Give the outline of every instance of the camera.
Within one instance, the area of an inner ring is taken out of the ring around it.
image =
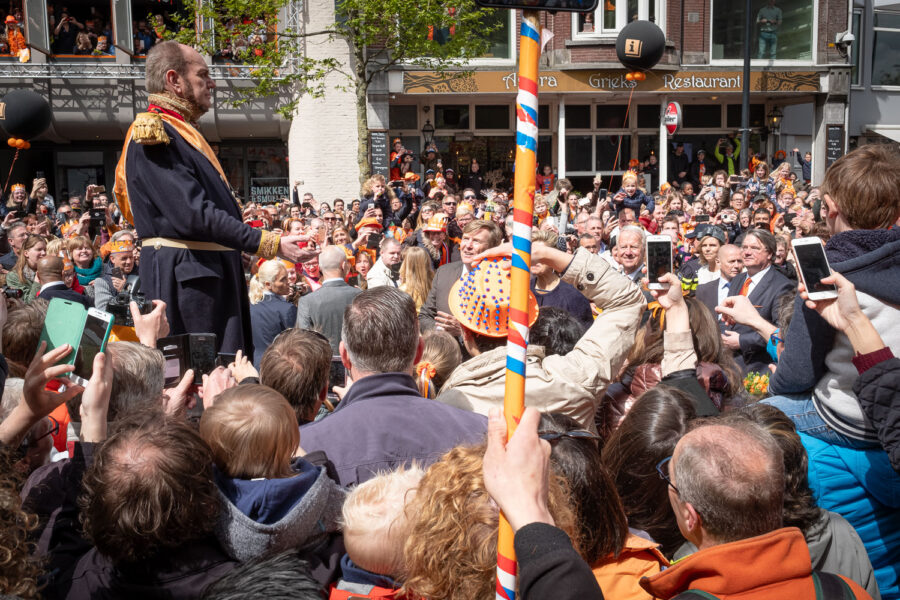
[[[842,56],[847,56],[849,50],[851,46],[856,40],[855,35],[850,31],[846,31],[837,33],[834,44],[835,47]]]
[[[16,289],[7,287],[3,287],[3,292],[6,297],[12,299],[21,299],[24,295],[24,291],[20,289]]]
[[[122,291],[117,294],[109,303],[106,310],[114,316],[115,320],[114,325],[129,327],[133,327],[134,323],[130,309],[130,302],[134,301],[138,306],[140,314],[148,314],[154,309],[151,301],[146,299],[143,293],[138,292],[130,293],[127,291]]]

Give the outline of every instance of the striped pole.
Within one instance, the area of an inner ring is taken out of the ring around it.
[[[538,68],[541,44],[541,29],[537,11],[523,11],[520,39],[518,78],[518,92],[516,104],[517,126],[515,163],[513,245],[504,407],[508,436],[512,435],[524,409],[526,351],[529,333],[528,310],[531,256],[531,242],[538,133]],[[501,512],[499,529],[496,596],[498,600],[515,600],[517,569],[514,547],[514,533]]]

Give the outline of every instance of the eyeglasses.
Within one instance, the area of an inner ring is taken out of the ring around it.
[[[448,206],[456,206],[457,204],[457,202],[450,201],[447,201],[443,202],[443,205]]]
[[[557,441],[562,438],[595,440],[598,441],[602,439],[600,436],[589,431],[585,430],[573,430],[564,432],[540,431],[538,433],[539,438],[551,442]]]
[[[473,200],[477,198],[476,197],[475,195],[464,195],[463,198],[468,200],[469,199]]]
[[[667,472],[669,460],[670,462],[673,457],[669,456],[660,461],[656,466],[657,473],[677,494],[681,494],[677,488],[671,481]]]
[[[328,221],[335,221],[338,219],[335,217],[324,217],[323,220]]]

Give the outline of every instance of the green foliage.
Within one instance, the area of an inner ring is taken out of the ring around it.
[[[194,4],[171,17],[177,26],[165,32],[164,37],[194,46],[200,51],[223,59],[248,75],[255,85],[241,88],[239,97],[231,103],[241,105],[259,98],[273,97],[278,100],[278,112],[287,119],[291,119],[299,97],[306,94],[318,97],[325,93],[324,76],[335,71],[346,77],[347,87],[365,91],[375,76],[395,65],[404,63],[437,71],[464,66],[469,60],[484,55],[489,49],[491,36],[501,25],[489,9],[480,9],[473,0],[458,0],[452,8],[438,0],[426,0],[422,3],[405,0],[337,0],[335,24],[321,31],[307,31],[291,27],[275,18],[291,0],[210,0]],[[312,59],[303,55],[302,46],[305,39],[315,36],[345,39],[352,51],[353,64],[345,64],[334,58]]]

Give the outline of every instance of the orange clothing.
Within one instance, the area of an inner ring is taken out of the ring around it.
[[[620,600],[648,600],[652,598],[640,585],[640,580],[644,577],[650,577],[659,573],[662,568],[670,565],[658,548],[658,544],[629,533],[624,548],[618,557],[608,556],[592,565],[592,569],[605,598]]]
[[[23,35],[17,26],[7,26],[7,35],[8,43],[11,55],[18,55],[19,51],[26,49],[27,45]]]
[[[769,600],[773,599],[812,600],[816,598],[809,550],[802,532],[796,527],[787,527],[759,536],[707,548],[678,561],[657,575],[641,579],[641,586],[656,597],[667,600],[688,589],[701,590],[714,595],[721,600]],[[871,600],[871,596],[857,584],[842,576],[843,581],[853,590],[855,598]]]
[[[49,416],[56,420],[59,424],[59,429],[58,433],[52,436],[54,448],[60,452],[65,451],[67,446],[67,429],[71,419],[65,402],[51,412]]]

